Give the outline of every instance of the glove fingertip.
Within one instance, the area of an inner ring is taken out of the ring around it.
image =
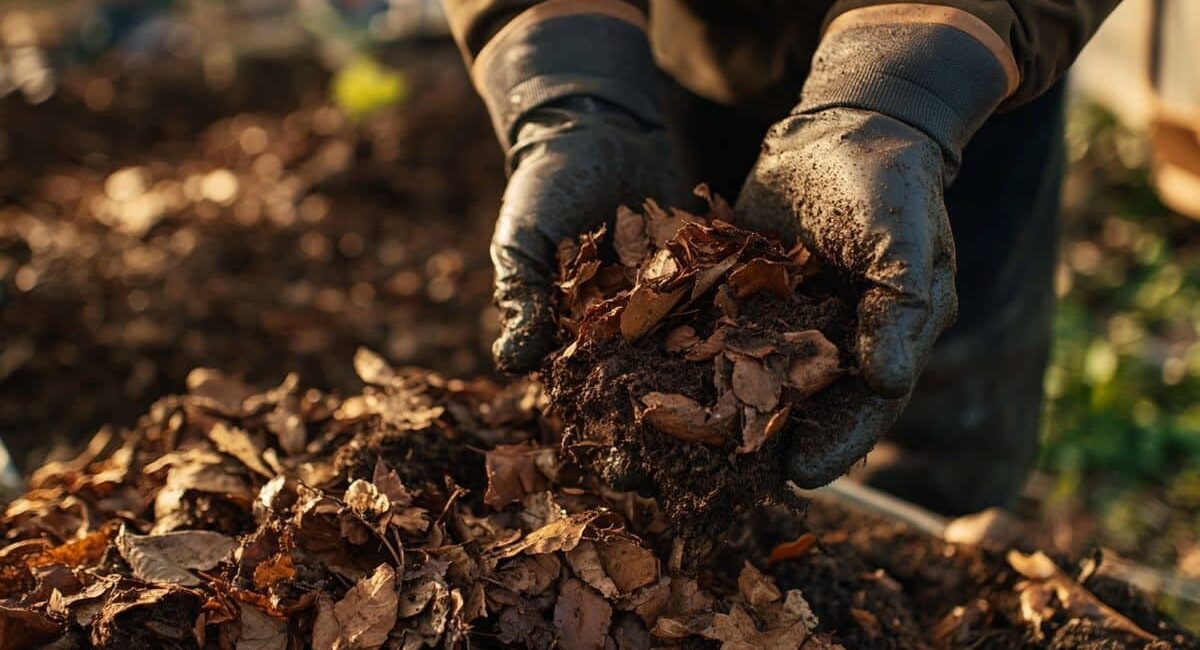
[[[538,300],[509,303],[503,311],[506,312],[502,332],[493,345],[492,352],[498,369],[509,374],[526,373],[537,369],[557,345],[553,318],[546,305]]]
[[[494,342],[492,350],[494,359],[498,369],[509,374],[525,373],[536,370],[547,356],[555,347],[552,332],[537,333],[526,330],[519,331],[507,330]]]
[[[882,397],[892,399],[903,397],[913,390],[916,380],[916,370],[910,347],[898,339],[888,342],[879,341],[881,337],[862,335],[859,343],[861,368],[863,377],[872,391]]]

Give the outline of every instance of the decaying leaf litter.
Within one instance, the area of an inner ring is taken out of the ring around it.
[[[111,648],[358,649],[435,647],[820,649],[868,647],[1022,647],[1200,647],[1127,593],[1102,601],[1088,588],[1103,577],[1091,567],[1084,582],[1044,556],[1013,555],[1012,569],[1002,556],[947,544],[826,504],[814,503],[806,519],[778,506],[739,512],[726,528],[726,537],[692,567],[683,565],[683,541],[654,499],[610,488],[597,475],[562,452],[560,418],[548,412],[548,394],[536,383],[450,380],[422,369],[394,368],[364,348],[353,361],[366,387],[346,398],[302,387],[294,375],[262,393],[212,369],[196,370],[187,395],[162,398],[131,430],[102,429],[75,459],[46,464],[30,477],[27,492],[7,505],[0,523],[0,648]]]
[[[643,214],[621,207],[610,239],[604,229],[560,246],[560,324],[567,347],[552,361],[548,384],[552,400],[565,422],[565,451],[611,483],[656,495],[684,544],[685,560],[697,559],[722,535],[735,510],[773,503],[799,505],[788,488],[783,463],[789,449],[819,456],[854,416],[853,409],[866,396],[866,385],[857,377],[851,347],[855,323],[853,290],[825,272],[802,245],[786,251],[779,243],[732,225],[735,219],[729,205],[702,185],[695,191],[710,205],[707,215],[699,216],[646,201]]]

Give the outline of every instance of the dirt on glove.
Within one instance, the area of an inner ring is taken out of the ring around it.
[[[702,556],[725,531],[736,511],[771,503],[799,507],[787,486],[786,459],[792,454],[819,456],[846,431],[867,388],[856,373],[852,346],[857,302],[852,289],[823,270],[802,246],[786,251],[779,243],[734,226],[730,206],[702,185],[696,192],[710,203],[707,215],[697,216],[678,209],[667,211],[648,200],[643,215],[623,208],[610,237],[605,229],[561,246],[559,301],[563,338],[570,342],[551,362],[548,387],[565,424],[565,450],[606,480],[656,495],[684,543],[686,559]]]

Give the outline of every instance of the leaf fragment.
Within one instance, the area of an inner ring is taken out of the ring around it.
[[[208,435],[220,451],[230,455],[242,462],[246,467],[267,478],[271,478],[276,474],[266,466],[262,459],[262,449],[254,443],[246,431],[236,427],[229,426],[222,422],[217,422],[210,429]]]
[[[530,533],[520,540],[495,550],[499,558],[511,557],[523,552],[532,555],[572,550],[578,545],[588,525],[599,517],[600,513],[595,511],[585,511],[571,514],[566,517],[550,523]]]
[[[808,532],[798,537],[797,539],[779,544],[771,551],[767,564],[774,564],[805,555],[816,545],[817,538],[814,533]]]
[[[495,509],[500,509],[510,503],[521,500],[525,495],[546,489],[547,482],[537,467],[537,459],[540,454],[554,451],[525,444],[516,445],[499,445],[486,453],[485,467],[488,483],[484,498],[485,503]]]
[[[554,608],[554,623],[560,637],[559,646],[565,650],[602,650],[605,646],[612,615],[612,607],[602,596],[577,579],[570,579],[563,584]]]
[[[729,275],[729,285],[734,288],[737,299],[744,298],[763,291],[769,292],[782,299],[788,299],[791,295],[791,287],[789,278],[788,267],[785,263],[775,261],[760,257],[752,259],[736,269]]]
[[[626,206],[622,205],[618,207],[614,232],[613,244],[622,265],[635,269],[648,256],[649,242],[643,217]]]
[[[734,359],[734,365],[732,375],[732,390],[739,400],[762,411],[773,411],[779,403],[782,386],[781,378],[761,361],[745,355],[737,355]]]
[[[1090,620],[1105,628],[1120,631],[1148,641],[1153,641],[1157,638],[1105,603],[1065,573],[1041,550],[1027,555],[1013,549],[1006,555],[1009,565],[1028,580],[1017,587],[1021,594],[1022,614],[1038,633],[1050,602],[1047,594],[1052,592],[1071,616]],[[1026,597],[1025,592],[1032,592]]]
[[[668,335],[665,342],[665,348],[667,352],[674,353],[685,352],[697,344],[700,341],[693,327],[687,325],[683,325],[672,330]]]
[[[650,331],[678,304],[688,290],[686,285],[662,293],[646,284],[639,284],[633,290],[625,307],[620,316],[620,332],[627,341],[636,340]]]
[[[388,564],[380,564],[372,574],[361,579],[348,591],[343,599],[333,605],[323,593],[318,602],[318,612],[314,622],[313,643],[314,650],[375,650],[385,643],[397,617],[398,600],[395,571]]]
[[[801,399],[807,398],[824,389],[843,375],[845,371],[841,368],[838,348],[818,330],[808,330],[799,332],[789,332],[784,334],[785,340],[791,344],[808,347],[812,354],[798,354],[791,359],[788,369],[787,385],[795,390]]]
[[[640,399],[645,408],[642,412],[642,417],[658,430],[685,442],[710,444],[718,446],[724,444],[725,438],[709,426],[709,415],[706,408],[685,395],[650,392]]]
[[[210,531],[192,530],[146,535],[136,535],[124,529],[116,535],[115,546],[138,578],[148,582],[195,586],[201,583],[200,579],[188,570],[209,570],[225,559],[229,558],[238,545],[234,539],[220,533]]]

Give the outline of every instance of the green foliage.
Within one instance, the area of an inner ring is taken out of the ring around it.
[[[1135,558],[1169,567],[1200,538],[1200,224],[1172,213],[1158,202],[1150,188],[1143,141],[1094,109],[1075,109],[1067,132],[1073,165],[1063,244],[1058,280],[1060,300],[1055,326],[1055,351],[1046,379],[1048,401],[1040,467],[1056,478],[1053,500],[1076,500],[1098,516],[1097,541]]]
[[[347,64],[337,71],[331,83],[331,91],[335,102],[342,111],[352,119],[357,120],[383,108],[396,105],[404,100],[408,91],[406,80],[400,72],[383,66],[371,57],[364,55],[358,55]]]

